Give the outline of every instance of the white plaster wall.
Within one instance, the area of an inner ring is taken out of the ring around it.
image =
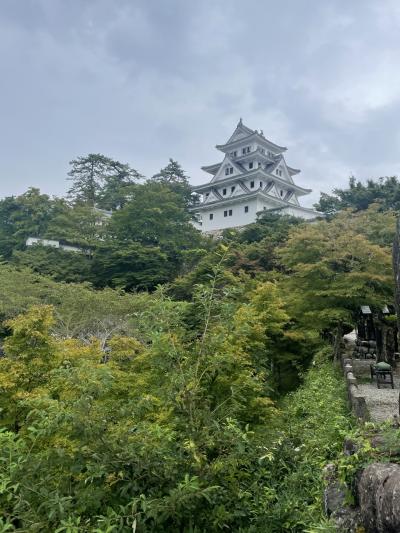
[[[320,214],[316,212],[304,210],[300,207],[292,206],[294,207],[286,207],[281,211],[282,213],[302,218],[305,220],[312,220],[316,218],[318,216],[320,216]]]
[[[266,199],[259,197],[257,200],[257,211],[261,211],[266,210],[273,209],[277,207],[278,207],[278,205],[272,201],[268,201],[268,199]]]
[[[26,246],[42,245],[43,246],[55,248],[62,249],[66,251],[76,252],[80,252],[83,250],[80,248],[75,246],[60,244],[60,242],[55,240],[44,239],[29,237],[26,241]]]
[[[206,211],[201,212],[202,225],[201,230],[206,232],[234,227],[243,226],[255,222],[257,218],[257,212],[272,209],[279,207],[276,203],[268,201],[269,200],[260,197],[246,200],[245,198],[236,204],[232,205],[213,207]],[[292,206],[294,207],[286,207],[279,211],[280,214],[287,214],[309,220],[315,219],[318,215],[316,212],[305,210],[300,207]],[[224,217],[224,211],[228,211],[232,208],[232,216]],[[245,206],[249,207],[248,213],[245,213]],[[213,215],[213,219],[208,218],[211,212]]]
[[[201,213],[202,221],[202,231],[205,232],[221,229],[231,228],[232,227],[241,226],[255,222],[257,210],[257,199],[246,200],[244,200],[234,205],[230,205],[212,208],[208,211],[204,211]],[[232,216],[224,217],[224,211],[228,211],[232,208]],[[245,213],[245,206],[249,207],[248,213]],[[213,215],[213,221],[209,217],[211,212]]]
[[[26,241],[26,246],[31,246],[37,244],[43,245],[44,246],[48,246],[56,248],[60,247],[59,241],[53,240],[36,238],[32,237],[29,237]]]
[[[60,248],[63,250],[71,252],[82,252],[82,250],[81,248],[69,245],[60,245]]]

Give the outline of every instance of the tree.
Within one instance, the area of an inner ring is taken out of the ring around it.
[[[109,216],[100,210],[84,204],[79,203],[72,205],[65,204],[64,209],[60,210],[52,219],[49,223],[47,231],[45,236],[58,240],[64,241],[70,244],[74,244],[85,249],[94,249],[104,237],[107,231],[107,225],[109,220]]]
[[[101,154],[89,154],[85,157],[79,157],[69,163],[72,167],[68,174],[69,178],[72,182],[72,186],[67,193],[77,202],[82,202],[90,206],[94,207],[100,199],[103,206],[110,208],[117,207],[116,202],[120,193],[120,189],[132,184],[139,176],[136,170],[130,168],[128,164],[123,164]]]
[[[179,163],[171,158],[170,158],[167,166],[160,170],[160,172],[154,175],[152,179],[159,182],[164,183],[186,185],[188,184],[188,179],[183,169]]]
[[[21,244],[20,239],[17,238],[16,234],[16,229],[13,220],[14,213],[19,209],[18,203],[14,197],[8,197],[0,200],[0,254],[3,260],[10,258],[15,247]]]
[[[5,258],[10,259],[13,249],[24,249],[27,237],[45,237],[51,221],[58,213],[62,211],[64,202],[56,198],[51,199],[48,195],[40,193],[40,189],[30,188],[27,192],[17,197],[10,197],[0,200],[0,252]]]
[[[166,254],[161,251],[159,247],[151,246],[144,246],[136,242],[124,243],[118,243],[100,246],[96,251],[93,258],[91,273],[93,281],[97,287],[102,287],[107,286],[115,288],[123,289],[127,291],[138,290],[152,290],[159,284],[164,283],[170,279],[172,274],[169,262]]]
[[[112,210],[122,208],[129,199],[134,190],[135,184],[143,177],[134,169],[130,168],[127,164],[123,165],[118,163],[115,167],[115,173],[105,177],[104,184],[99,194],[98,202],[98,206],[103,209]]]
[[[290,315],[304,328],[320,333],[328,331],[336,335],[336,339],[341,339],[344,324],[352,326],[359,306],[364,304],[381,306],[392,299],[393,289],[390,249],[370,242],[367,237],[352,228],[352,214],[344,212],[329,222],[325,221],[293,228],[286,243],[279,252],[280,259],[289,274],[284,280],[284,287]]]
[[[400,219],[397,217],[396,226],[396,230],[395,237],[393,242],[392,255],[392,259],[394,278],[394,300],[396,312],[398,331],[400,331]]]
[[[20,267],[22,266],[27,267],[40,274],[61,282],[71,283],[72,282],[82,282],[91,280],[91,264],[90,257],[84,251],[80,252],[74,252],[48,247],[39,244],[29,247],[23,251],[15,250],[12,257],[12,263]]]
[[[36,387],[40,387],[46,380],[47,375],[56,362],[55,349],[55,343],[50,335],[50,329],[54,322],[53,318],[52,307],[36,305],[31,307],[26,313],[8,320],[5,325],[13,333],[4,341],[4,349],[6,357],[0,359],[0,387],[2,391],[0,406],[0,422],[2,426],[7,425],[18,430],[29,410],[20,397],[21,393],[27,397]]]
[[[21,359],[30,362],[36,359],[43,363],[47,363],[52,357],[54,350],[54,344],[50,336],[50,328],[54,325],[53,310],[51,306],[33,306],[24,314],[11,319],[6,322],[6,326],[12,331],[12,335],[5,340],[4,347],[6,355],[11,358],[16,360]]]
[[[328,215],[332,215],[343,209],[351,208],[357,211],[367,209],[371,204],[378,203],[382,210],[400,210],[400,183],[396,177],[381,177],[375,181],[371,179],[367,180],[366,184],[358,181],[352,176],[349,180],[349,186],[346,190],[337,188],[333,190],[333,194],[322,193],[319,203],[314,205],[316,209],[325,213]]]
[[[302,219],[289,215],[283,215],[276,212],[262,211],[258,215],[257,222],[244,227],[242,231],[230,233],[233,230],[225,230],[224,235],[229,241],[244,243],[256,243],[262,241],[263,239],[268,240],[271,244],[275,246],[282,243],[287,239],[290,229],[294,226],[304,223]]]
[[[160,170],[161,171],[152,177],[152,180],[170,187],[172,191],[182,196],[186,205],[189,206],[194,205],[197,199],[197,196],[193,194],[188,178],[180,164],[176,161],[170,158],[167,166]]]
[[[136,242],[144,246],[158,247],[166,256],[169,262],[171,270],[176,273],[183,263],[185,250],[197,249],[202,241],[200,233],[190,224],[190,216],[186,209],[181,195],[164,183],[150,181],[142,185],[137,185],[130,199],[123,208],[113,213],[109,226],[109,234],[112,239],[118,241],[123,249],[128,243]]]

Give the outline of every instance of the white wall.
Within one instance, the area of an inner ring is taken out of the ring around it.
[[[59,241],[53,240],[43,239],[31,237],[29,237],[26,241],[26,246],[31,246],[37,244],[57,248],[61,247]]]
[[[256,220],[257,206],[257,199],[246,200],[244,198],[241,202],[236,204],[212,208],[210,205],[210,210],[201,212],[202,222],[202,231],[205,232],[250,224]],[[230,208],[232,211],[232,216],[224,217],[224,210],[229,212]],[[209,214],[213,213],[213,219],[210,220]],[[248,206],[248,213],[245,213],[245,206]]]
[[[281,213],[291,215],[297,217],[303,218],[305,220],[312,220],[318,217],[319,216],[324,216],[319,213],[315,211],[303,209],[300,207],[292,206],[294,207],[286,207],[282,209]]]
[[[81,252],[84,250],[75,246],[60,244],[60,242],[55,240],[44,239],[29,237],[26,241],[26,246],[31,246],[38,245],[55,248],[62,249],[66,251],[75,252]]]

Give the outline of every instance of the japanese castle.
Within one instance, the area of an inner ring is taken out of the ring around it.
[[[204,232],[212,232],[228,228],[244,226],[256,221],[258,211],[270,210],[310,220],[320,215],[317,211],[300,206],[298,197],[310,194],[311,190],[294,184],[293,177],[301,171],[287,165],[283,155],[287,149],[266,139],[262,131],[253,130],[245,126],[241,118],[236,128],[226,143],[215,147],[224,154],[223,162],[201,168],[214,177],[208,183],[193,187],[193,191],[201,195],[201,202],[193,210],[196,215],[199,227]]]

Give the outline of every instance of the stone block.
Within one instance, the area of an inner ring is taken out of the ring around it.
[[[377,533],[400,532],[400,465],[391,463],[375,463],[366,467],[361,474],[357,488],[362,524],[368,533],[378,532]]]
[[[349,384],[349,391],[348,389],[349,397],[349,401],[352,408],[352,411],[355,417],[364,420],[369,420],[370,416],[367,406],[365,397],[360,395],[359,395],[357,386],[353,384]]]
[[[347,375],[347,380],[349,385],[357,385],[357,380],[353,372],[348,372]]]
[[[353,368],[351,364],[346,364],[344,368],[344,372],[346,376],[349,372],[353,372]]]

